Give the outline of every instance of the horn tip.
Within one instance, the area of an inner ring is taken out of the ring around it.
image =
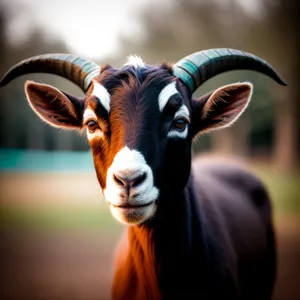
[[[283,86],[288,86],[288,85],[283,79],[278,76],[276,77],[278,78],[274,78],[277,83]]]
[[[3,87],[8,83],[4,82],[6,81],[1,79],[0,82],[0,87]]]
[[[0,80],[0,88],[4,87],[10,83],[12,81],[5,76],[1,79]]]
[[[288,84],[284,81],[282,80],[278,83],[281,84],[283,86],[288,86]]]

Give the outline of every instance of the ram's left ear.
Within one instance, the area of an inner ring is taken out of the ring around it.
[[[49,85],[44,84],[40,84],[32,81],[27,81],[25,87],[26,96],[29,103],[31,107],[38,116],[47,123],[55,127],[67,129],[81,129],[82,125],[82,119],[81,115],[84,101],[61,91]]]
[[[232,125],[240,116],[246,108],[251,98],[253,89],[252,84],[247,82],[248,83],[236,83],[224,86],[208,94],[197,99],[192,99],[192,120],[193,136],[203,132],[221,129]]]

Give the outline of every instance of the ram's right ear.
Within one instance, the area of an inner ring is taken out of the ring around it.
[[[61,91],[49,85],[44,84],[40,84],[32,81],[27,81],[25,85],[25,92],[29,103],[31,107],[36,113],[40,118],[52,126],[61,128],[70,129],[81,129],[82,125],[82,112],[84,101]]]

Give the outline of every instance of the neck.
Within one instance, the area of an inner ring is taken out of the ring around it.
[[[138,226],[132,226],[128,227],[127,238],[127,244],[121,244],[120,251],[122,253],[117,262],[117,271],[115,274],[113,290],[115,297],[112,299],[121,299],[116,295],[123,295],[124,299],[160,299],[167,294],[176,293],[176,288],[180,287],[180,290],[186,290],[190,284],[190,278],[181,275],[188,273],[193,263],[193,250],[199,247],[195,244],[194,237],[195,232],[193,229],[197,225],[197,241],[200,237],[199,230],[199,221],[192,212],[197,209],[194,202],[190,199],[194,199],[191,181],[183,191],[175,193],[173,192],[162,194],[160,199],[159,208],[155,217],[151,222]],[[171,285],[172,291],[168,290]]]

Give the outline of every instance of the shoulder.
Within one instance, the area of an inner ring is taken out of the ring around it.
[[[263,188],[264,185],[261,179],[252,171],[250,169],[246,162],[238,159],[232,158],[225,158],[217,156],[211,155],[197,155],[193,160],[192,168],[193,172],[196,182],[201,183],[202,180],[207,181],[218,184],[230,186],[234,186],[237,190],[240,186],[240,188],[249,189]]]
[[[233,159],[227,159],[214,156],[200,156],[195,158],[193,165],[194,187],[196,194],[197,202],[201,203],[201,207],[206,211],[213,211],[209,214],[214,214],[218,213],[223,215],[229,210],[232,212],[238,212],[248,210],[256,207],[265,218],[269,219],[271,208],[271,201],[268,189],[264,182],[256,175],[246,163]]]

